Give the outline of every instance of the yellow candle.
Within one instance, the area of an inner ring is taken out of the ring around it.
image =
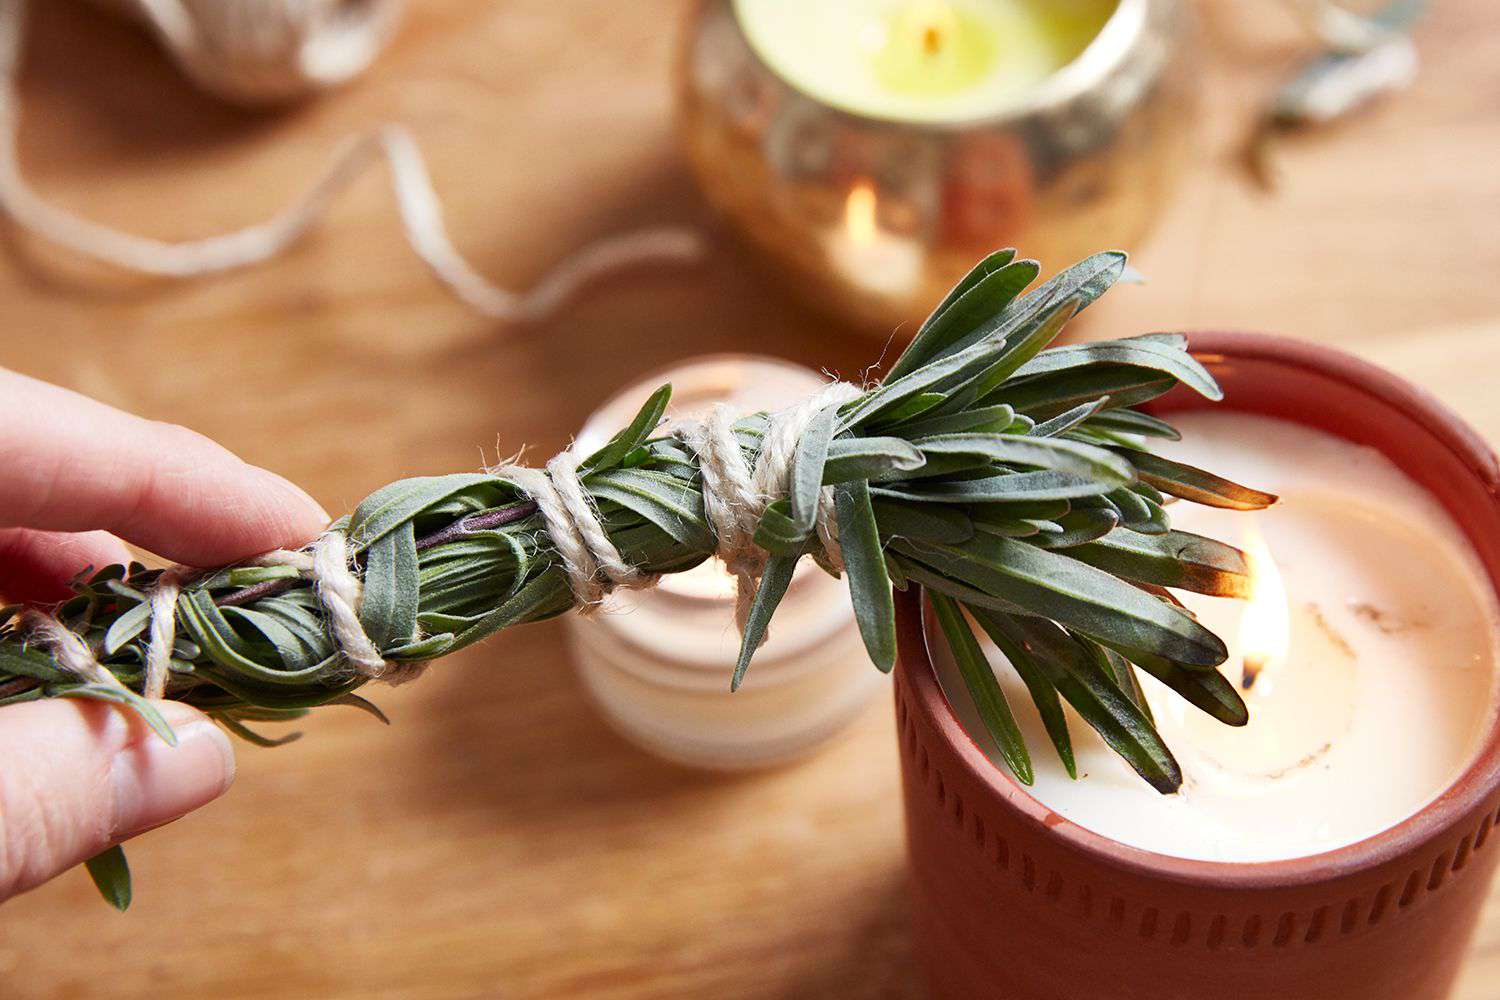
[[[997,114],[1025,100],[1041,83],[1079,55],[1115,11],[1116,0],[735,0],[736,12],[752,45],[769,66],[794,86],[837,107],[869,116],[915,121],[958,121]]]

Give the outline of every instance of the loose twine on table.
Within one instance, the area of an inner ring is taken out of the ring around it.
[[[736,412],[726,404],[717,404],[703,419],[681,423],[674,433],[698,455],[705,512],[715,537],[717,555],[737,580],[736,621],[743,631],[768,554],[753,541],[756,527],[769,502],[789,496],[798,441],[816,415],[862,395],[857,385],[832,381],[792,408],[769,415],[769,424],[752,468],[734,432]],[[570,447],[539,469],[506,463],[486,470],[526,493],[537,506],[581,613],[594,613],[614,588],[648,589],[660,579],[629,564],[613,543],[579,474],[579,459]],[[250,561],[253,566],[289,566],[311,581],[325,611],[329,635],[347,668],[364,678],[398,684],[419,676],[427,664],[386,660],[360,622],[364,588],[342,529],[330,529],[303,551],[276,550]],[[161,698],[166,691],[177,622],[176,607],[183,583],[200,571],[182,566],[163,571],[148,591],[149,617],[142,695]],[[51,613],[30,608],[23,623],[31,638],[50,651],[60,668],[82,681],[121,687],[120,680],[98,660],[92,647]],[[815,523],[825,562],[837,572],[843,568],[831,487],[820,489]]]
[[[311,186],[267,221],[205,238],[170,242],[132,234],[88,220],[49,203],[32,189],[20,171],[17,138],[21,119],[17,83],[28,0],[0,0],[0,208],[25,230],[77,254],[128,271],[157,277],[192,278],[250,267],[280,256],[324,217],[332,201],[380,158],[387,164],[406,240],[442,285],[479,313],[507,322],[532,322],[547,318],[584,285],[607,274],[650,263],[689,262],[702,256],[701,237],[680,227],[647,228],[601,239],[566,258],[524,294],[501,288],[474,270],[451,243],[427,165],[409,129],[388,123],[370,133],[347,138]],[[242,103],[267,104],[339,84],[364,69],[387,40],[400,8],[399,0],[97,0],[130,13],[149,24],[192,78],[217,93]]]

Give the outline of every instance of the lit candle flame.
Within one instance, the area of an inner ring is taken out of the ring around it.
[[[1250,593],[1240,624],[1240,644],[1242,667],[1241,688],[1248,690],[1267,667],[1285,658],[1290,642],[1290,629],[1288,599],[1283,579],[1267,544],[1260,531],[1252,527],[1244,536],[1242,547],[1247,557],[1250,579]]]
[[[853,184],[847,198],[845,208],[845,227],[851,242],[857,246],[870,246],[875,242],[877,235],[877,199],[873,182],[862,177]]]

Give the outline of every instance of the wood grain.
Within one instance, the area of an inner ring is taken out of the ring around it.
[[[124,919],[98,904],[82,874],[64,878],[0,910],[0,995],[7,997],[810,997],[903,998],[921,995],[908,947],[892,712],[883,698],[827,751],[800,765],[746,778],[711,778],[657,763],[613,736],[585,703],[555,625],[523,628],[442,664],[420,683],[378,695],[394,727],[336,708],[313,720],[304,741],[278,751],[243,750],[238,785],[226,800],[132,845],[138,901]],[[405,249],[383,180],[370,176],[340,203],[328,225],[285,260],[246,274],[186,285],[105,274],[8,231],[0,268],[0,363],[156,418],[185,423],[298,481],[336,512],[398,475],[469,468],[528,442],[541,454],[561,444],[593,405],[622,381],[690,353],[753,349],[856,375],[881,346],[832,326],[767,283],[721,233],[707,264],[689,272],[639,274],[592,290],[553,324],[504,330],[447,299]],[[649,221],[710,225],[675,149],[667,84],[680,3],[427,0],[414,8],[394,47],[359,84],[283,114],[232,111],[192,91],[141,33],[75,3],[41,4],[24,76],[24,164],[46,194],[82,213],[158,236],[188,236],[264,217],[299,187],[344,135],[390,117],[411,123],[430,157],[455,239],[488,275],[522,284],[589,237]],[[1500,115],[1500,9],[1485,0],[1448,0],[1420,29],[1425,71],[1412,91],[1335,128],[1282,145],[1283,185],[1269,196],[1247,184],[1236,155],[1254,110],[1303,45],[1277,5],[1203,0],[1203,106],[1194,169],[1138,264],[1152,283],[1116,292],[1085,318],[1085,336],[1198,326],[1262,328],[1335,343],[1402,369],[1500,440],[1493,372],[1500,363]],[[1500,1000],[1500,895],[1495,898],[1457,997]]]

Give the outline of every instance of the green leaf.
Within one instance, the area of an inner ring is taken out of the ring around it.
[[[1156,678],[1191,704],[1222,723],[1237,727],[1246,725],[1249,720],[1248,710],[1239,693],[1217,670],[1196,668],[1173,662],[1165,658],[1140,652],[1120,649],[1109,643],[1104,643]]]
[[[1133,531],[1155,534],[1160,533],[1154,530],[1153,511],[1142,496],[1126,488],[1119,488],[1104,494],[1121,516],[1121,522],[1123,526]]]
[[[1018,260],[1010,262],[975,281],[919,331],[918,336],[892,369],[891,378],[899,377],[939,357],[959,351],[988,335],[1002,322],[1007,308],[1021,291],[1035,279],[1040,269],[1036,261]]]
[[[1073,557],[1126,579],[1224,597],[1248,597],[1250,587],[1249,569],[1243,553],[1234,547],[1200,535],[1175,530],[1159,535],[1145,535],[1134,532],[1113,532],[1095,541],[1069,550]]]
[[[974,534],[974,523],[961,509],[927,504],[907,504],[883,495],[872,500],[872,507],[882,535],[886,537],[902,537],[918,541],[937,542],[957,544],[968,540]]]
[[[1015,372],[1018,379],[1069,371],[1102,364],[1116,364],[1158,371],[1168,375],[1207,398],[1217,401],[1223,398],[1222,392],[1210,373],[1186,351],[1148,341],[1136,340],[1120,340],[1066,345],[1043,351]]]
[[[920,326],[912,342],[898,359],[886,379],[895,379],[916,369],[934,357],[942,348],[943,329],[936,336],[930,332],[955,303],[979,283],[1012,263],[1016,255],[1016,250],[1008,248],[990,253],[969,271],[947,294]]]
[[[418,606],[420,602],[418,560],[413,524],[409,521],[370,544],[366,551],[363,579],[363,600],[359,612],[360,625],[378,650],[411,642],[416,635]]]
[[[896,654],[896,630],[891,586],[880,542],[880,535],[867,484],[855,482],[838,487],[835,493],[835,508],[840,544],[856,620],[862,639],[873,663],[882,671],[889,672],[894,665]]]
[[[1068,473],[1045,470],[1032,472],[1012,473],[969,480],[901,484],[900,489],[874,488],[875,495],[904,500],[957,504],[1009,503],[1025,501],[1070,499],[1107,492],[1113,484]]]
[[[1135,477],[1130,463],[1105,449],[1069,440],[997,434],[969,433],[939,435],[917,439],[912,443],[926,455],[975,455],[994,462],[1031,466],[1090,478],[1102,484],[1123,485]]]
[[[1002,404],[990,406],[966,408],[958,412],[929,417],[903,425],[901,429],[908,439],[940,434],[976,432],[1004,433],[1011,429],[1017,419],[1012,407]]]
[[[856,480],[864,480],[891,475],[898,476],[921,469],[926,461],[921,453],[907,441],[896,437],[877,436],[841,438],[831,442],[823,469],[823,485],[831,485]]]
[[[1141,480],[1168,494],[1209,506],[1237,510],[1254,510],[1264,508],[1276,502],[1276,495],[1242,486],[1198,468],[1175,462],[1147,452],[1130,453],[1129,458]]]
[[[701,491],[671,476],[647,469],[615,469],[592,477],[587,488],[593,497],[614,502],[637,514],[683,545],[699,552],[713,549],[713,538],[706,520]]]
[[[660,424],[671,398],[673,388],[668,384],[660,387],[647,399],[630,424],[601,448],[578,465],[578,475],[582,477],[617,466],[633,451],[642,445]]]
[[[155,734],[170,746],[176,746],[178,741],[173,729],[153,703],[131,690],[117,683],[91,682],[72,685],[59,685],[48,691],[51,696],[100,701],[126,708],[137,714]]]
[[[252,744],[267,749],[283,746],[299,740],[303,735],[299,730],[274,738],[262,735],[226,713],[210,713],[226,730]]]
[[[738,691],[753,656],[765,639],[771,618],[786,592],[796,567],[797,556],[772,555],[768,560],[752,603],[743,633],[740,652],[731,683],[731,691]]]
[[[1047,306],[1036,318],[1021,322],[1012,322],[1005,326],[1004,334],[1007,338],[1004,350],[994,362],[974,379],[961,401],[986,401],[1010,381],[1015,371],[1060,335],[1061,331],[1084,306],[1080,299],[1070,298]]]
[[[1036,538],[1033,543],[1047,549],[1071,549],[1108,535],[1119,523],[1117,515],[1109,509],[1084,509],[1071,512],[1056,522],[1062,530],[1058,533]],[[1069,552],[1075,556],[1077,552]]]
[[[467,473],[432,477],[419,477],[400,480],[372,493],[359,504],[349,522],[348,534],[351,550],[357,553],[429,508],[439,505],[476,486],[497,486],[501,481],[486,473]]]
[[[1102,656],[1104,664],[1120,688],[1140,709],[1146,718],[1154,724],[1153,714],[1132,664],[1116,651],[1093,643],[1087,643],[1087,648],[1097,657]]]
[[[945,545],[920,546],[917,555],[942,573],[1039,616],[1049,618],[1091,638],[1108,640],[1126,650],[1141,650],[1183,662],[1211,666],[1225,661],[1227,649],[1219,638],[1185,614],[1105,572],[1077,560],[1012,539],[980,533],[964,547]]]
[[[1107,403],[1109,397],[1100,397],[1099,399],[1088,401],[1034,426],[1029,432],[1031,436],[1046,438],[1058,436],[1068,431],[1092,417]]]
[[[1034,770],[1030,756],[1004,693],[957,604],[943,593],[929,592],[928,597],[969,694],[986,729],[998,748],[1002,757],[1020,782],[1028,786],[1034,783]]]
[[[777,500],[767,505],[762,514],[753,537],[754,543],[760,548],[770,553],[795,557],[803,554],[812,533],[810,528],[805,530],[791,518],[788,500]]]
[[[873,423],[884,413],[891,412],[908,399],[939,388],[950,381],[972,374],[986,367],[1003,344],[1000,340],[990,338],[981,341],[964,350],[931,362],[903,376],[887,382],[863,396],[845,405],[840,425],[841,430],[854,428],[864,423]]]
[[[988,614],[978,619],[1008,656],[1012,649],[1029,658],[1044,672],[1060,694],[1118,755],[1158,791],[1170,795],[1182,785],[1181,769],[1145,714],[1116,684],[1102,658],[1094,658],[1084,644],[1050,622],[1040,619]]]
[[[830,405],[817,412],[808,422],[797,443],[793,456],[790,487],[790,514],[794,523],[805,535],[815,528],[824,474],[824,469],[838,414],[838,406]]]
[[[1047,733],[1069,777],[1077,780],[1076,761],[1061,701],[1057,689],[1045,671],[1020,644],[1013,642],[995,624],[996,612],[981,609],[971,609],[971,615],[1006,657],[1027,688]]]
[[[122,847],[116,844],[84,862],[86,869],[101,896],[118,911],[125,912],[131,904],[133,893],[129,866]]]
[[[882,427],[891,427],[902,424],[944,402],[948,398],[946,394],[937,392],[920,393],[884,415],[881,420]]]
[[[1176,441],[1181,439],[1181,434],[1170,424],[1158,418],[1138,411],[1126,409],[1105,410],[1094,415],[1088,422],[1089,426],[1120,433],[1125,433]]]
[[[995,393],[1020,412],[1042,421],[1062,413],[1075,406],[1105,397],[1107,409],[1129,407],[1155,398],[1170,390],[1177,384],[1174,378],[1149,369],[1120,365],[1099,364],[1077,369],[1007,382]]]

